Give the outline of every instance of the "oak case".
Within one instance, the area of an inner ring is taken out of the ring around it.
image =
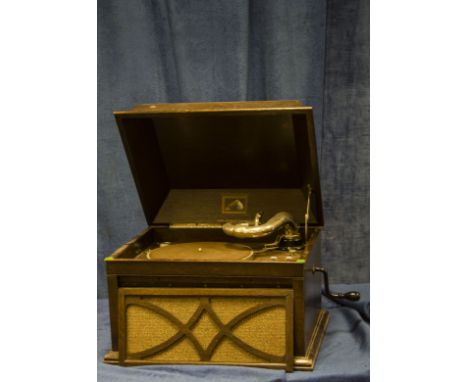
[[[302,370],[313,369],[328,320],[328,313],[321,308],[321,288],[319,274],[308,271],[320,265],[320,233],[323,226],[322,204],[312,108],[295,101],[264,101],[190,104],[158,104],[140,105],[128,111],[114,113],[146,218],[149,227],[118,249],[106,261],[112,340],[112,349],[105,357],[106,362],[127,365],[150,363],[209,363],[256,366]],[[289,260],[266,257],[250,260],[233,260],[226,256],[212,260],[200,260],[193,256],[171,259],[150,260],[141,254],[163,243],[222,242],[258,247],[275,240],[274,236],[242,239],[226,236],[221,228],[226,221],[251,220],[259,210],[269,217],[282,210],[290,212],[299,225],[299,231],[303,237],[307,235],[303,248]],[[265,313],[257,314],[261,306],[281,307],[281,322]],[[234,312],[223,320],[220,316],[240,301],[246,301],[245,309]],[[276,338],[267,349],[259,349],[264,341]],[[196,337],[193,333],[203,324],[206,331]],[[240,208],[229,209],[229,202],[240,202]],[[238,316],[242,317],[231,328],[228,324]],[[309,207],[309,221],[304,220],[307,203]],[[232,352],[221,350],[229,342]],[[168,330],[165,334],[158,330],[165,324]],[[234,354],[239,354],[231,359],[225,354]],[[147,349],[140,348],[146,343]]]

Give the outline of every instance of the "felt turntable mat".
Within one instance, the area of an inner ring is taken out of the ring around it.
[[[230,261],[243,260],[249,257],[252,253],[251,248],[245,245],[232,243],[212,242],[192,242],[190,243],[183,243],[173,244],[152,249],[152,250],[143,252],[143,253],[137,257],[152,260],[174,260],[197,261],[221,261],[225,260]]]

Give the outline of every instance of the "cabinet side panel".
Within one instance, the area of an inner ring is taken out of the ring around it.
[[[117,276],[113,275],[107,275],[108,291],[108,296],[109,311],[111,331],[112,349],[114,351],[118,351],[118,281]]]
[[[304,293],[305,323],[304,327],[305,343],[307,344],[310,338],[314,326],[321,308],[321,276],[318,272],[314,274],[309,271],[304,271]],[[321,233],[319,233],[317,238],[314,243],[305,265],[304,269],[310,269],[313,265],[317,266],[321,266]]]

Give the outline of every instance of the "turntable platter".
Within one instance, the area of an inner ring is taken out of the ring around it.
[[[194,261],[233,261],[244,260],[251,256],[253,252],[251,248],[245,245],[229,243],[215,242],[193,242],[187,243],[172,244],[152,249],[145,252],[144,253],[145,258],[151,260],[171,260]]]

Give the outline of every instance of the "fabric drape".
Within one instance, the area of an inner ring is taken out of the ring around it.
[[[332,280],[336,282],[368,282],[368,56],[368,1],[282,0],[267,1],[229,0],[98,0],[98,9],[98,296],[106,297],[105,274],[103,258],[144,229],[146,224],[129,168],[111,111],[126,109],[140,103],[296,99],[314,107],[325,209],[326,229],[324,236],[324,263],[329,265]]]

